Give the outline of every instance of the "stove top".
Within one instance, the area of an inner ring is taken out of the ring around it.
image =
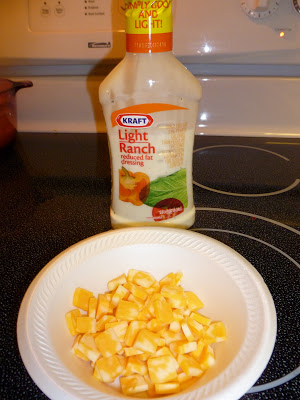
[[[230,246],[250,261],[263,277],[273,297],[277,313],[278,327],[276,343],[270,362],[256,383],[241,400],[295,400],[300,398],[300,355],[299,348],[300,314],[300,161],[300,139],[217,137],[196,136],[194,151],[194,197],[196,208],[196,221],[192,229],[214,238]],[[0,334],[1,352],[7,361],[3,371],[0,398],[6,400],[25,398],[38,399],[47,399],[29,377],[19,355],[15,332],[18,309],[27,288],[32,280],[48,261],[67,247],[87,237],[110,229],[109,211],[110,199],[110,171],[106,135],[80,134],[27,134],[20,135],[14,145],[0,153],[0,200],[5,206],[0,211],[1,293],[0,304],[5,313]]]
[[[300,391],[282,393],[283,388],[295,386],[300,374],[299,351],[300,298],[299,294],[300,274],[299,254],[300,248],[300,201],[300,180],[299,141],[270,141],[254,139],[246,140],[234,140],[227,137],[222,139],[200,141],[200,147],[197,139],[194,154],[194,193],[197,212],[193,229],[216,239],[232,247],[252,263],[264,279],[273,297],[277,313],[278,329],[274,352],[266,369],[258,381],[242,399],[295,399],[300,397]]]

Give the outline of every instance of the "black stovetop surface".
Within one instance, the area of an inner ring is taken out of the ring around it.
[[[278,324],[277,338],[273,354],[267,367],[253,388],[241,400],[295,400],[300,398],[300,267],[300,139],[221,137],[196,136],[195,140],[194,163],[194,198],[197,209],[194,229],[225,243],[236,250],[252,263],[265,280],[273,297],[277,312]],[[110,169],[106,135],[43,133],[22,133],[12,146],[0,151],[0,295],[1,317],[0,347],[2,362],[0,392],[0,400],[38,399],[48,399],[30,378],[22,362],[17,346],[16,329],[17,316],[21,301],[30,283],[41,269],[56,255],[71,245],[87,237],[111,229],[109,217],[110,195]]]

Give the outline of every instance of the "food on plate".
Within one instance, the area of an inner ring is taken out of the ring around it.
[[[91,291],[81,288],[76,288],[73,297],[73,309],[65,314],[67,326],[71,335],[75,337],[72,349],[73,354],[91,365],[94,378],[107,384],[113,383],[118,377],[122,394],[149,397],[179,393],[202,376],[206,370],[215,364],[214,345],[227,339],[225,324],[220,321],[214,321],[198,312],[204,305],[195,293],[184,290],[180,283],[183,277],[182,272],[170,273],[159,281],[147,272],[130,269],[127,275],[123,274],[109,281],[107,285],[109,291],[95,296]]]

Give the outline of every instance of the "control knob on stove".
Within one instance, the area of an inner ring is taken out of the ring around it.
[[[300,0],[293,0],[293,2],[294,8],[299,15],[300,15]]]
[[[243,11],[251,18],[259,19],[267,17],[271,15],[278,9],[279,5],[279,0],[240,0],[240,4]],[[292,0],[295,2],[300,1],[300,0]]]

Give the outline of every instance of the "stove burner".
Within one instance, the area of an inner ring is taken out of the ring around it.
[[[299,184],[300,179],[294,179],[294,181],[286,186],[286,183],[282,182],[282,177],[286,178],[290,175],[289,166],[290,159],[278,153],[265,149],[257,147],[241,145],[213,145],[195,149],[194,153],[201,152],[201,156],[200,165],[205,165],[205,173],[201,167],[197,172],[202,174],[200,180],[205,179],[209,181],[208,185],[199,182],[195,175],[193,184],[201,188],[225,195],[247,197],[261,197],[277,195],[291,190]],[[272,188],[280,186],[284,186],[283,188],[266,192],[258,193],[241,193],[237,191],[246,186],[256,187],[261,188],[262,183]],[[230,177],[230,191],[228,191],[212,187],[212,185],[224,185],[224,179],[220,178],[223,174]],[[232,190],[232,186],[236,186],[235,191]],[[239,151],[232,151],[239,148]],[[274,156],[280,159],[275,160]],[[218,151],[220,149],[224,150],[221,152]],[[259,171],[256,169],[259,165]]]
[[[210,208],[196,207],[196,221],[193,229],[216,239],[230,246],[247,259],[261,274],[271,293],[274,301],[278,317],[277,336],[273,354],[264,372],[257,382],[242,399],[251,399],[250,394],[271,389],[281,385],[300,375],[298,332],[300,321],[300,264],[296,261],[299,256],[299,231],[280,222],[258,215],[240,211],[218,208]]]

